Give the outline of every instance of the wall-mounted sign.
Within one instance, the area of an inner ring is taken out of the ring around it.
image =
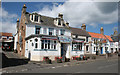
[[[63,36],[58,36],[59,41],[63,43],[68,43],[72,42],[72,38],[71,37]]]

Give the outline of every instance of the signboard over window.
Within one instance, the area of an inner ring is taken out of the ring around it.
[[[68,43],[72,42],[72,38],[71,37],[63,36],[59,36],[58,38],[60,42],[64,43]]]

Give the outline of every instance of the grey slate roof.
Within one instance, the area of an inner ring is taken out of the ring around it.
[[[90,37],[89,33],[86,31],[79,28],[76,28],[70,27],[70,31],[71,30],[73,35],[77,35],[82,36]]]
[[[56,18],[48,17],[48,16],[44,16],[37,13],[33,13],[34,14],[40,15],[40,21],[41,23],[35,23],[35,22],[33,22],[30,20],[30,13],[26,12],[26,15],[25,15],[27,19],[27,22],[26,22],[27,24],[32,24],[32,25],[45,25],[46,26],[58,27],[58,26],[57,26],[54,24],[54,19],[56,19]],[[67,26],[64,26],[64,28],[68,28]],[[59,27],[60,28],[60,27]],[[62,27],[61,28],[62,28]]]

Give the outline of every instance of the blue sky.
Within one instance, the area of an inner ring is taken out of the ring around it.
[[[100,33],[100,27],[103,27],[104,29],[104,33],[105,35],[109,35],[113,34],[115,28],[116,30],[118,26],[117,7],[117,3],[111,3],[97,2],[92,3],[84,2],[85,3],[77,2],[64,2],[59,3],[55,2],[2,2],[2,15],[4,15],[3,18],[3,32],[12,32],[14,35],[15,33],[16,19],[21,17],[21,11],[24,4],[26,4],[27,8],[27,11],[31,13],[34,12],[36,12],[40,14],[52,17],[57,17],[58,15],[58,13],[63,13],[64,17],[64,20],[68,21],[70,24],[70,26],[74,27],[81,28],[81,24],[84,23],[87,25],[87,31],[91,32]],[[11,28],[11,30],[7,27],[10,26]]]

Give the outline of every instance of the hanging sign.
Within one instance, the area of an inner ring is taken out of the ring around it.
[[[71,37],[63,36],[58,36],[59,41],[63,43],[68,43],[72,42],[72,38]]]

